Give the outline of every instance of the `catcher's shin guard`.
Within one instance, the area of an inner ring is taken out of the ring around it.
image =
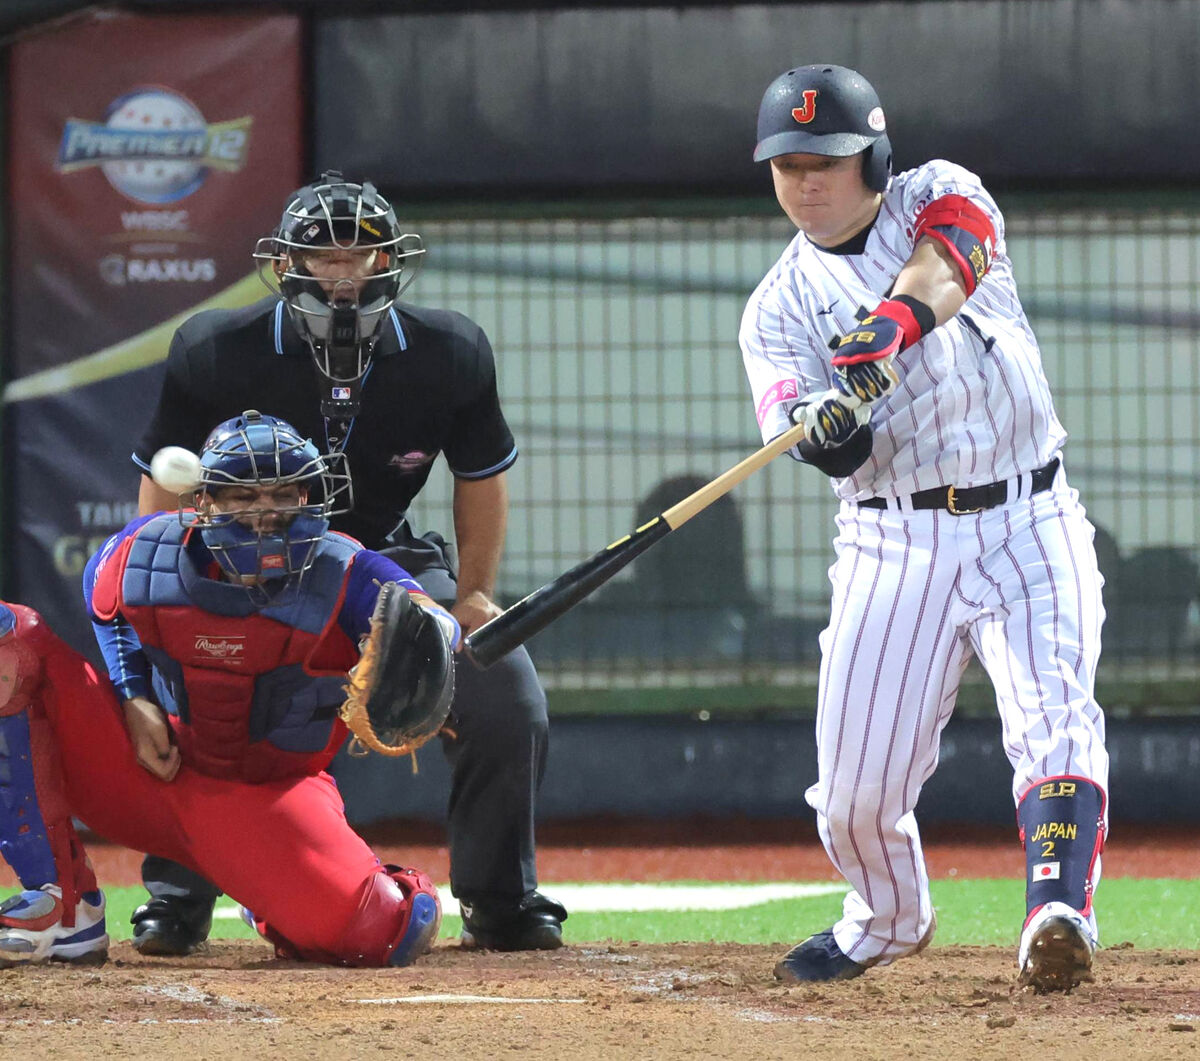
[[[1097,864],[1103,845],[1105,824],[1105,793],[1087,778],[1064,776],[1044,779],[1032,785],[1021,798],[1017,810],[1020,837],[1025,850],[1027,869],[1026,889],[1027,915],[1052,902],[1065,904],[1085,916],[1090,917]]]
[[[347,929],[339,946],[339,956],[349,964],[369,966],[408,966],[429,951],[436,939],[441,920],[441,904],[435,887],[427,875],[418,870],[389,866],[369,879],[358,913]]]
[[[300,960],[361,967],[408,966],[429,951],[435,941],[441,921],[441,904],[435,887],[427,875],[415,869],[404,869],[389,865],[364,881],[359,908],[337,944],[330,950],[301,947],[291,942],[264,920],[243,907],[242,918],[275,946],[276,956],[282,959]]]
[[[96,882],[71,821],[57,746],[42,700],[53,674],[45,673],[48,648],[54,637],[32,609],[0,602],[0,852],[28,891],[49,884],[61,887],[63,925],[73,928],[80,894],[96,889]]]

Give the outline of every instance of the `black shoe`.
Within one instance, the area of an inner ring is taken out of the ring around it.
[[[563,905],[533,890],[516,902],[460,900],[463,924],[461,942],[463,947],[503,951],[546,950],[557,949],[563,945],[561,925],[569,916]]]
[[[156,897],[137,908],[131,917],[131,922],[134,926],[132,944],[140,954],[158,956],[188,956],[205,942],[211,929],[214,902],[209,900],[193,900],[172,896]]]
[[[827,930],[810,937],[796,946],[775,966],[774,975],[776,979],[795,982],[814,982],[855,978],[866,971],[867,966],[856,962],[843,953],[836,943],[832,930]]]

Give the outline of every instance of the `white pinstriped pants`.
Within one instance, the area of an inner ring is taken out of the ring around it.
[[[1104,748],[1104,718],[1092,692],[1104,614],[1091,525],[1061,469],[1051,490],[976,514],[957,517],[941,509],[903,513],[844,504],[838,517],[837,558],[829,573],[833,589],[831,622],[820,638],[822,654],[817,720],[818,782],[807,791],[828,856],[852,887],[833,933],[840,949],[857,962],[885,964],[914,950],[932,923],[927,874],[914,813],[921,787],[937,765],[940,734],[952,711],[961,677],[973,649],[996,690],[1005,751],[1014,769],[1014,800],[1038,779],[1066,774],[1086,777],[1107,791],[1108,756]]]

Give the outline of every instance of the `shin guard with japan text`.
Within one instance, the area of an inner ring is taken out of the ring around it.
[[[1032,785],[1021,798],[1017,808],[1017,818],[1027,866],[1026,890],[1027,914],[1052,901],[1065,903],[1087,916],[1091,911],[1095,866],[1104,842],[1105,794],[1097,785],[1083,777],[1063,776],[1044,779]]]

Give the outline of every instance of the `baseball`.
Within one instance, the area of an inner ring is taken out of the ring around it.
[[[202,473],[201,463],[197,455],[187,449],[176,446],[167,446],[157,451],[152,459],[150,468],[151,476],[156,483],[163,488],[174,493],[181,493],[192,490],[199,484]]]

